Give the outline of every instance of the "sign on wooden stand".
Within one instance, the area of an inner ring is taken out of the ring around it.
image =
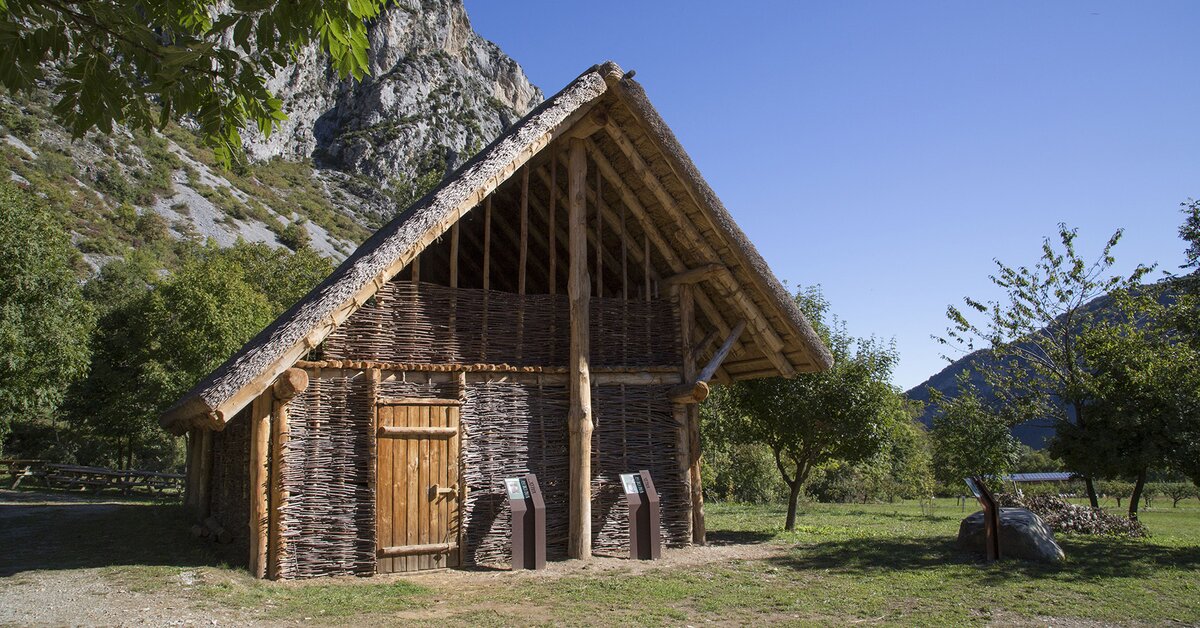
[[[989,562],[997,560],[1001,557],[1000,540],[1000,508],[994,496],[986,486],[982,477],[974,476],[964,480],[983,508],[985,528],[985,547],[986,558]]]

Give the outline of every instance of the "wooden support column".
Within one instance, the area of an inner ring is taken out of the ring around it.
[[[556,181],[558,160],[552,157],[549,190],[548,229],[549,253],[548,269],[549,279],[549,294],[554,295],[557,289],[557,231],[556,222],[558,186]]]
[[[586,150],[582,140],[571,138],[569,146],[568,224],[569,230],[569,265],[568,292],[570,319],[569,393],[570,405],[568,420],[570,439],[569,522],[568,554],[569,558],[589,558],[591,554],[591,437],[593,432],[591,401],[589,326],[590,283],[587,266],[586,184]]]
[[[450,259],[449,263],[450,275],[450,287],[454,288],[458,287],[459,254],[460,236],[460,223],[455,222],[451,227],[450,248]]]
[[[483,288],[485,291],[490,289],[490,262],[492,210],[492,197],[488,196],[485,202],[484,211],[483,261]]]
[[[273,398],[272,392],[268,390],[253,400],[250,421],[249,490],[249,513],[248,528],[249,550],[249,572],[255,578],[266,578],[268,540],[267,527],[269,496],[269,455],[270,423]]]
[[[529,174],[529,167],[522,169],[520,196],[519,266],[518,293],[522,295],[526,293],[528,247],[529,228],[529,196],[528,192]]]
[[[691,520],[692,542],[698,545],[705,545],[704,509],[700,468],[699,409],[697,403],[687,403],[684,411],[688,445],[688,483],[691,494]],[[693,348],[695,319],[694,285],[689,283],[671,285],[671,290],[676,298],[680,319],[681,351],[683,361],[681,372],[683,383],[695,382],[696,374],[695,364],[691,357]],[[708,388],[705,384],[705,395]]]
[[[198,468],[196,506],[201,521],[210,515],[211,507],[212,450],[213,430],[201,428],[199,432]]]
[[[185,441],[187,461],[184,494],[184,506],[195,511],[198,503],[197,499],[199,470],[199,439],[200,429],[193,427],[188,430]]]
[[[288,403],[307,388],[309,381],[307,372],[297,368],[290,368],[282,374],[273,386],[274,401],[271,422],[270,463],[270,497],[268,521],[268,555],[266,577],[278,580],[281,576],[281,566],[286,550],[284,535],[285,530],[282,515],[282,508],[286,505],[288,494],[283,485],[282,475],[284,467],[284,448],[288,439]]]

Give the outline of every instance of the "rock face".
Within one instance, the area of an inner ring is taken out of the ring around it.
[[[162,133],[120,128],[110,135],[95,133],[76,139],[52,116],[52,84],[32,95],[0,94],[0,175],[17,182],[61,209],[75,244],[94,271],[150,241],[134,224],[141,217],[157,215],[148,233],[231,245],[240,239],[276,247],[304,245],[339,260],[437,181],[543,100],[514,60],[472,30],[461,0],[395,0],[369,28],[369,74],[361,82],[341,81],[315,46],[300,51],[294,64],[270,79],[269,88],[282,99],[289,118],[269,139],[248,128],[243,134],[251,163],[243,169],[223,170],[193,132],[173,124]],[[178,261],[166,255],[164,266]]]
[[[1060,562],[1065,558],[1065,554],[1054,539],[1052,532],[1040,517],[1028,510],[1021,508],[1002,508],[1000,516],[1000,540],[1002,557],[1012,557],[1042,562]],[[960,526],[957,544],[961,550],[984,553],[986,536],[983,512],[979,511],[963,519]]]
[[[461,0],[401,0],[389,6],[370,28],[369,74],[360,82],[338,81],[335,72],[313,46],[301,52],[297,63],[272,79],[268,85],[283,102],[290,119],[271,138],[249,138],[246,149],[253,158],[313,159],[315,166],[367,177],[377,185],[393,187],[433,169],[451,170],[543,100],[540,90],[530,84],[521,68],[495,45],[473,32]]]

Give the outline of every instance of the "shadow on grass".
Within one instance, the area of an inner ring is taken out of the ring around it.
[[[212,544],[193,538],[187,530],[192,519],[181,505],[157,502],[132,503],[74,499],[68,502],[28,504],[10,502],[0,507],[0,557],[0,578],[30,571],[137,565],[154,566],[216,566],[227,562],[230,557]]]
[[[979,576],[982,584],[997,584],[1011,579],[1050,578],[1067,581],[1090,581],[1121,577],[1148,577],[1165,568],[1200,570],[1200,547],[1168,547],[1143,541],[1115,538],[1072,538],[1060,540],[1068,559],[1063,564],[1046,564],[1008,558],[993,564],[984,564],[980,555],[958,550],[953,539],[932,537],[890,539],[878,538],[854,539],[798,546],[788,554],[769,559],[775,566],[801,570],[824,570],[868,575],[876,572],[937,570],[948,565],[975,565],[980,567]]]
[[[706,540],[709,545],[718,546],[753,544],[758,544],[770,541],[776,537],[776,533],[753,531],[711,530],[706,533]]]

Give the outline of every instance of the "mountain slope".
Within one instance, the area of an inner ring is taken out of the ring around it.
[[[926,426],[930,426],[936,410],[929,403],[929,388],[937,390],[950,399],[957,396],[957,379],[963,371],[970,371],[970,381],[979,391],[985,401],[995,400],[992,390],[980,374],[981,369],[989,368],[994,359],[988,350],[978,350],[959,358],[925,381],[906,392],[907,397],[925,404],[924,411],[920,419]],[[1036,449],[1042,448],[1054,433],[1053,421],[1046,419],[1038,419],[1023,423],[1013,428],[1013,434],[1024,443]],[[1113,305],[1111,297],[1100,296],[1082,306],[1083,313],[1102,319],[1110,317]],[[1164,303],[1170,302],[1174,292],[1171,284],[1167,283],[1160,293]]]
[[[472,31],[461,0],[402,0],[389,6],[370,29],[372,75],[361,82],[341,81],[313,47],[299,52],[296,63],[269,81],[290,116],[283,129],[266,139],[247,132],[248,165],[223,171],[191,130],[172,125],[159,134],[118,128],[109,136],[94,133],[76,140],[50,117],[51,84],[33,97],[0,93],[0,163],[12,178],[63,211],[63,221],[91,270],[138,249],[151,250],[151,240],[209,239],[224,247],[239,239],[295,248],[305,244],[334,259],[342,258],[375,229],[534,106],[543,98],[512,59]]]

